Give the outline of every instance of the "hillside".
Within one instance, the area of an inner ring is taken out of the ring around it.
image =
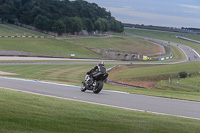
[[[197,40],[197,41],[200,40],[200,35],[196,35],[183,33],[169,32],[157,31],[147,30],[131,29],[126,29],[125,32],[130,33],[136,35],[147,37],[163,40],[164,40],[177,43],[182,44],[188,46],[192,48],[198,52],[200,55],[200,44],[198,43],[193,42],[180,39],[175,36],[181,36],[192,39]]]
[[[48,36],[44,38],[27,37],[28,36],[38,36],[42,35],[41,33],[20,27],[12,25],[6,25],[7,27],[0,25],[0,36],[23,36],[25,35],[26,37],[1,37],[0,39],[0,54],[2,53],[1,52],[6,53],[3,51],[7,51],[7,54],[11,54],[9,55],[16,54],[17,51],[19,55],[34,56],[46,56],[65,57],[69,57],[72,55],[70,54],[75,54],[77,58],[90,58],[91,56],[95,58],[101,58],[102,56],[87,49],[81,46],[77,49],[77,47],[73,44],[61,41],[54,38],[49,38]],[[9,28],[8,27],[13,27],[13,29]]]
[[[33,31],[28,29],[9,24],[3,24],[5,25],[0,25],[0,36],[26,36],[26,37],[2,37],[0,39],[1,43],[0,44],[0,51],[8,51],[12,52],[13,51],[17,51],[21,52],[22,55],[35,56],[48,56],[65,57],[69,57],[72,55],[70,54],[75,54],[75,57],[80,58],[103,58],[102,55],[96,53],[88,49],[89,48],[95,48],[108,50],[109,49],[120,51],[129,51],[141,54],[151,55],[152,54],[160,53],[160,48],[159,46],[147,41],[140,39],[128,36],[123,36],[123,34],[113,35],[102,37],[86,36],[88,37],[80,36],[76,36],[60,39],[53,38],[49,36],[45,36],[45,38],[43,38],[27,37],[27,36],[44,36],[39,32]]]

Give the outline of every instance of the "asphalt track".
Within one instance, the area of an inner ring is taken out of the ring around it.
[[[78,101],[107,106],[125,109],[139,111],[149,112],[159,114],[171,115],[176,116],[195,119],[200,119],[200,102],[188,101],[182,100],[172,99],[157,97],[141,95],[132,94],[120,92],[110,91],[106,90],[102,90],[99,94],[95,94],[90,91],[82,92],[80,91],[80,87],[78,86],[74,86],[62,84],[46,82],[30,80],[26,80],[13,78],[0,77],[0,88],[3,88],[18,91],[35,94],[53,97],[61,98],[65,99]]]

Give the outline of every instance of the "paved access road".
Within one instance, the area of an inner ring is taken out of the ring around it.
[[[158,97],[130,94],[129,93],[115,92],[106,90],[102,90],[99,94],[95,94],[90,91],[82,92],[80,91],[80,87],[76,86],[70,86],[62,84],[50,83],[40,81],[26,80],[11,78],[0,77],[0,88],[5,88],[24,92],[28,92],[30,93],[43,95],[68,99],[77,101],[81,101],[91,103],[121,108],[132,110],[151,112],[161,114],[165,114],[184,117],[198,119],[200,119],[200,102],[188,101],[182,100],[170,99]]]

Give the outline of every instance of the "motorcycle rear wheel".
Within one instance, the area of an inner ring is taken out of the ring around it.
[[[102,81],[98,81],[100,82],[97,82],[97,86],[93,89],[93,92],[97,94],[102,90],[103,86],[103,82]]]

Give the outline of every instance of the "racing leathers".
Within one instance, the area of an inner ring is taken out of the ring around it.
[[[89,75],[93,78],[95,78],[102,74],[105,74],[106,73],[106,69],[104,65],[100,64],[99,64],[96,66],[88,72],[86,73]]]

